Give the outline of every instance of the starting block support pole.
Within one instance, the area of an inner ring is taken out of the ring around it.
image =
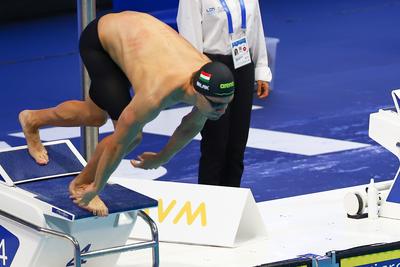
[[[95,19],[96,15],[96,0],[77,0],[78,32],[79,37],[81,33],[90,22]],[[99,132],[97,127],[81,127],[82,147],[83,155],[88,162],[94,152],[96,145],[97,145]],[[89,96],[90,79],[85,67],[80,60],[81,85],[82,91],[82,96],[83,100],[87,99]]]

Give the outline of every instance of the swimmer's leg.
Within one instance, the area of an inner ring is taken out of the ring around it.
[[[49,160],[46,150],[42,144],[39,133],[39,129],[44,126],[59,126],[63,127],[80,126],[95,126],[97,127],[103,125],[106,121],[107,117],[106,113],[102,110],[89,98],[84,101],[66,101],[55,107],[47,109],[37,110],[24,110],[19,115],[19,120],[27,142],[29,152],[36,162],[41,165],[47,164]]]

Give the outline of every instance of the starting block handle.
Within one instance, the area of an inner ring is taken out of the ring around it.
[[[141,210],[138,212],[138,216],[142,218],[149,226],[151,231],[152,239],[156,244],[157,245],[152,248],[153,263],[153,267],[158,267],[159,265],[159,242],[158,229],[156,223],[152,220],[150,216],[145,213],[145,212]]]
[[[144,212],[140,210],[137,215],[142,218],[150,227],[151,232],[152,236],[152,240],[150,241],[143,242],[119,246],[115,247],[92,251],[85,253],[81,254],[79,242],[72,236],[61,232],[50,229],[40,227],[6,212],[0,209],[0,215],[34,230],[40,232],[51,235],[63,238],[69,240],[73,244],[74,248],[74,263],[76,267],[81,267],[81,261],[85,259],[117,253],[127,252],[133,250],[139,250],[148,248],[152,248],[153,263],[153,267],[159,267],[159,246],[158,231],[157,226],[153,220]]]
[[[152,248],[153,263],[153,267],[159,267],[159,247],[158,230],[156,225],[154,221],[144,212],[141,209],[138,213],[138,216],[142,218],[149,226],[151,231],[152,236],[152,240],[148,241],[131,244],[125,245],[109,248],[91,251],[84,253],[80,254],[80,259],[82,260],[116,253],[120,253],[135,250],[139,250],[148,248]],[[81,264],[75,266],[77,267],[81,267]]]
[[[74,248],[75,262],[78,263],[75,267],[81,267],[81,258],[80,247],[79,243],[73,236],[57,231],[51,229],[43,228],[24,220],[6,212],[2,210],[0,210],[0,215],[5,217],[11,220],[23,225],[36,231],[63,238],[68,240],[73,244]]]

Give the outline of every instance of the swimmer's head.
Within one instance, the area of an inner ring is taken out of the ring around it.
[[[234,94],[235,87],[233,74],[227,66],[222,63],[218,62],[209,62],[203,66],[194,74],[192,82],[194,87],[196,91],[206,96],[217,97],[226,97],[230,96]]]
[[[211,62],[206,64],[198,71],[192,74],[191,84],[199,97],[196,98],[196,106],[201,113],[210,120],[217,120],[224,114],[229,104],[232,100],[234,96],[234,82],[233,75],[227,66],[218,62]]]

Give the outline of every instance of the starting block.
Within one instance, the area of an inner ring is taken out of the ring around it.
[[[395,108],[393,109],[380,109],[378,112],[370,114],[369,127],[369,136],[378,143],[390,151],[400,160],[400,104],[399,106],[400,98],[400,89],[392,90],[392,96]],[[398,179],[400,171],[400,166],[391,185],[386,199],[382,200],[381,206],[379,212],[379,216],[397,219],[400,219],[400,180]]]
[[[157,201],[148,197],[116,184],[108,183],[100,195],[109,209],[109,217],[96,217],[89,212],[75,205],[69,197],[68,186],[70,182],[85,166],[86,162],[69,140],[45,143],[50,159],[49,163],[44,166],[37,165],[28,153],[26,146],[5,149],[0,151],[0,267],[41,267],[45,266],[60,267],[76,266],[95,267],[114,267],[120,253],[131,250],[151,248],[153,253],[153,266],[159,266],[158,237],[157,227],[150,217],[140,210],[157,206]],[[151,230],[151,240],[132,244],[126,244],[138,216],[144,220]]]

